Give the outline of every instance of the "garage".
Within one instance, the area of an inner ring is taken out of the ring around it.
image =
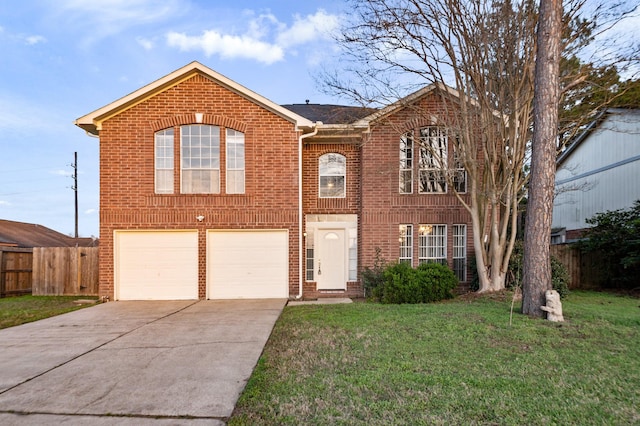
[[[120,300],[173,300],[198,299],[198,231],[184,231],[162,230],[160,231],[116,231],[114,244],[115,250],[115,299]]]
[[[289,253],[288,230],[209,230],[207,234],[207,278],[208,298],[212,299],[263,298],[287,298],[289,294],[288,285],[288,265]]]

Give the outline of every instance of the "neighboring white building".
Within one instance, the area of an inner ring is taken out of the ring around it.
[[[585,220],[600,212],[630,208],[640,197],[640,109],[608,109],[598,116],[567,150],[560,155],[557,161],[556,184],[552,228],[552,243],[561,243],[579,238],[583,230],[589,227]]]

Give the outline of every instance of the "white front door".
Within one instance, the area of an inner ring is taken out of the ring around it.
[[[318,229],[317,236],[318,255],[315,261],[315,270],[317,289],[321,290],[340,289],[346,289],[345,240],[345,229]]]

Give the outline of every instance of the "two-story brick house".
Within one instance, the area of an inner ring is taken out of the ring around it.
[[[413,263],[429,261],[447,262],[465,283],[470,227],[469,217],[443,178],[452,156],[447,129],[438,124],[439,100],[428,87],[408,98],[412,105],[422,106],[419,119],[403,101],[377,112],[358,108],[307,104],[280,106],[195,61],[130,94],[76,120],[75,124],[100,138],[100,295],[115,299],[279,298],[356,297],[364,295],[359,275],[363,267],[372,265],[377,247],[385,259]],[[459,193],[465,190],[464,171],[455,171]]]

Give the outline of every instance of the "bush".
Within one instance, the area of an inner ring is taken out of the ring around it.
[[[636,200],[631,208],[599,213],[585,222],[594,226],[585,233],[586,240],[580,241],[579,246],[582,252],[591,253],[596,253],[599,259],[598,266],[602,271],[607,280],[606,285],[612,287],[635,288],[638,284],[638,277],[640,273],[640,200]]]
[[[374,299],[375,300],[380,300],[383,283],[383,273],[387,263],[385,259],[381,255],[381,249],[377,246],[375,249],[375,256],[373,268],[365,267],[362,272],[362,279],[365,292],[365,297]]]
[[[561,298],[563,298],[570,293],[569,288],[570,277],[567,268],[555,257],[551,256],[552,285],[552,288],[558,292]]]
[[[427,303],[450,298],[454,296],[452,291],[456,288],[458,281],[453,272],[447,266],[435,263],[429,263],[421,264],[416,270],[404,262],[391,265],[384,269],[382,276],[383,282],[376,295],[376,299],[388,304],[415,303]]]

